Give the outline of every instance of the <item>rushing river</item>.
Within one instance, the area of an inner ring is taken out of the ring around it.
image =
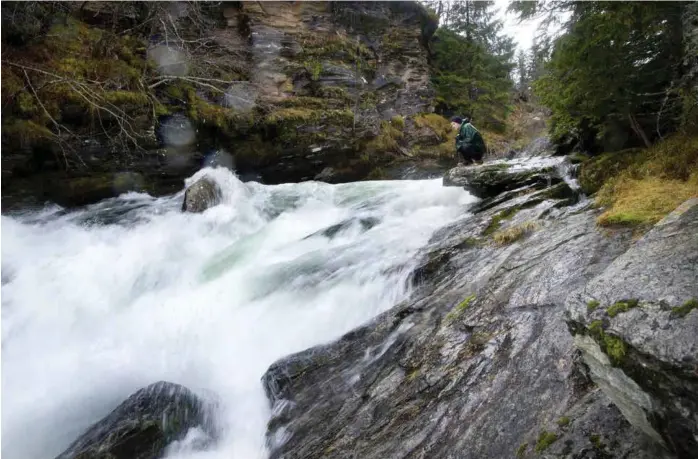
[[[56,207],[2,218],[2,455],[4,459],[44,459],[54,457],[94,422],[104,416],[134,391],[160,379],[180,383],[194,390],[216,393],[221,403],[215,418],[224,434],[213,450],[195,453],[182,446],[169,457],[190,458],[252,459],[265,457],[264,436],[269,410],[260,379],[270,364],[280,357],[336,338],[410,295],[408,277],[417,260],[415,256],[436,230],[461,216],[473,198],[461,189],[441,187],[441,180],[368,182],[334,185],[312,182],[271,186],[241,182],[226,169],[205,169],[187,182],[207,174],[223,189],[223,203],[201,214],[180,213],[182,194],[157,199],[143,194],[127,194],[71,213]],[[322,230],[342,222],[348,223],[323,234]]]

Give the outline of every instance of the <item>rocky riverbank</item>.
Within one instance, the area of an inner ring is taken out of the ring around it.
[[[263,379],[275,413],[268,427],[272,457],[456,457],[460,458],[505,457],[694,457],[697,428],[695,416],[698,315],[696,308],[698,268],[698,200],[688,201],[637,242],[626,229],[600,231],[594,222],[598,213],[587,201],[576,203],[553,189],[568,186],[563,181],[549,188],[521,178],[555,173],[541,169],[508,173],[497,170],[498,184],[504,191],[511,182],[522,186],[480,203],[469,217],[436,235],[414,278],[417,291],[413,298],[333,343],[291,356],[274,364]],[[492,178],[491,166],[450,171],[444,182],[473,187]]]

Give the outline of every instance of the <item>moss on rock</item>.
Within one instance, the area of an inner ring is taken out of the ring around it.
[[[539,435],[535,448],[535,451],[539,453],[544,451],[558,439],[558,435],[552,432],[542,431]]]
[[[629,310],[638,306],[639,302],[637,299],[631,299],[619,301],[615,303],[606,310],[607,314],[611,317],[615,317],[619,314],[626,312]]]
[[[595,320],[590,323],[588,327],[589,334],[599,345],[614,366],[617,366],[622,363],[627,352],[627,344],[619,337],[606,333],[604,329],[603,322],[600,320]]]
[[[501,226],[502,221],[508,220],[514,217],[520,209],[516,207],[512,207],[507,209],[500,212],[493,217],[488,225],[483,231],[482,236],[489,236],[493,234],[498,231]]]
[[[693,309],[698,309],[698,299],[692,298],[684,303],[684,304],[680,306],[674,307],[672,309],[673,314],[679,317],[684,317],[690,313]]]
[[[471,304],[476,298],[474,294],[467,297],[457,305],[449,312],[445,318],[448,323],[460,317],[463,313]]]

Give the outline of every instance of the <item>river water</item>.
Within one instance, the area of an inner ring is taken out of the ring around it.
[[[170,458],[265,458],[264,435],[270,411],[259,378],[276,359],[338,337],[410,295],[408,277],[417,262],[416,255],[437,229],[462,216],[474,198],[459,188],[443,188],[440,180],[367,182],[334,185],[312,182],[271,186],[242,182],[224,168],[199,171],[188,183],[205,174],[213,178],[223,190],[223,203],[200,214],[181,214],[182,193],[157,199],[143,194],[126,194],[71,213],[57,207],[2,218],[2,451],[3,459],[42,459],[55,457],[91,424],[103,417],[135,390],[161,379],[182,384],[196,391],[215,393],[220,402],[216,420],[224,435],[209,451],[191,452],[186,441],[170,453]],[[321,230],[344,221],[342,228],[323,235]]]

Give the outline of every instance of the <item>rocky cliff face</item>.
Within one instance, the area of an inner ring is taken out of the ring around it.
[[[21,195],[53,199],[65,204],[84,204],[133,188],[156,193],[171,192],[181,187],[181,179],[203,165],[218,162],[270,183],[318,178],[334,182],[381,175],[379,168],[397,158],[446,141],[448,127],[431,123],[421,115],[431,113],[433,93],[429,80],[427,44],[437,22],[418,2],[225,2],[212,4],[87,2],[18,9],[25,17],[24,24],[3,5],[3,20],[10,31],[3,36],[9,64],[3,72],[3,168],[3,202]],[[134,173],[137,177],[117,182],[114,174]],[[29,84],[38,89],[19,98],[18,93]],[[52,42],[39,32],[43,29],[60,38]]]
[[[695,298],[698,205],[692,202],[636,243],[627,231],[600,232],[594,223],[598,212],[584,202],[574,205],[563,181],[549,188],[537,181],[482,201],[467,218],[434,236],[433,243],[414,279],[418,290],[413,298],[333,343],[282,359],[271,367],[263,379],[273,409],[268,438],[273,457],[397,457],[490,458],[521,457],[597,458],[620,457],[646,458],[691,457],[695,452],[696,381],[695,376],[698,328]],[[531,175],[551,174],[549,169],[528,170]],[[461,173],[464,181],[477,173],[472,169]],[[522,171],[511,171],[512,178],[518,180]],[[448,180],[457,181],[453,171]]]

